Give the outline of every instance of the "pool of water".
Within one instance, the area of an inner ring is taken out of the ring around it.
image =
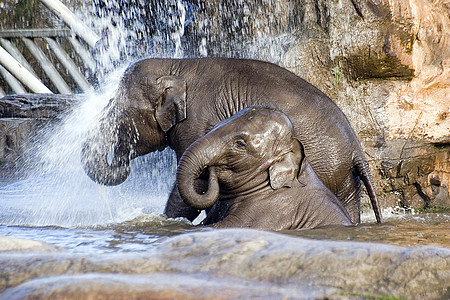
[[[62,227],[58,226],[8,225],[0,225],[0,235],[36,240],[52,244],[67,249],[73,253],[141,252],[150,250],[167,238],[187,232],[213,230],[209,228],[196,226],[187,220],[179,219],[168,219],[159,214],[141,214],[133,219],[119,223],[115,223],[100,225]],[[284,234],[315,239],[378,242],[411,247],[421,245],[429,245],[445,247],[450,247],[450,213],[424,213],[422,214],[403,214],[390,216],[381,224],[365,222],[355,226],[343,227],[332,227],[281,232]]]
[[[380,224],[369,222],[364,222],[356,226],[342,227],[319,228],[311,230],[303,230],[291,232],[284,232],[287,234],[317,239],[329,239],[386,243],[395,245],[411,247],[422,245],[428,245],[450,247],[450,213],[446,212],[442,213],[397,213],[392,214],[393,209],[385,209],[385,215],[384,222]]]

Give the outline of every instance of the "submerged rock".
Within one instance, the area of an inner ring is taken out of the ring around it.
[[[50,244],[45,243],[38,241],[31,240],[4,236],[0,236],[0,253],[3,252],[40,252],[57,251],[64,250],[60,248]]]
[[[248,229],[227,229],[183,234],[167,240],[147,253],[132,253],[87,255],[66,253],[0,254],[0,299],[63,298],[67,299],[90,298],[118,298],[137,299],[141,298],[164,299],[180,298],[189,299],[234,299],[239,298],[284,299],[350,298],[367,295],[380,296],[389,295],[411,299],[437,299],[448,296],[448,283],[450,279],[450,249],[435,247],[420,247],[410,248],[370,243],[313,240]]]

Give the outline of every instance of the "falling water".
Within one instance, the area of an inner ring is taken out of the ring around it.
[[[113,187],[105,187],[95,183],[85,175],[80,163],[80,152],[82,143],[90,130],[95,127],[98,122],[101,112],[114,92],[123,69],[109,74],[109,81],[102,90],[94,94],[86,95],[86,99],[74,107],[73,111],[55,128],[50,127],[40,133],[40,137],[27,153],[28,164],[30,168],[26,179],[9,185],[0,190],[3,211],[0,217],[0,224],[58,225],[63,226],[103,224],[113,222],[119,222],[133,218],[143,213],[161,213],[174,180],[175,157],[171,151],[157,153],[136,159],[132,163],[132,173],[129,178],[124,184]]]

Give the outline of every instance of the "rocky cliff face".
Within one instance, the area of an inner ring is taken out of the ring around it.
[[[448,2],[442,1],[414,0],[377,1],[342,0],[338,1],[303,1],[304,12],[298,36],[283,56],[280,63],[326,92],[344,111],[361,141],[371,167],[383,207],[400,205],[405,207],[450,206],[449,194],[450,178],[450,10]]]

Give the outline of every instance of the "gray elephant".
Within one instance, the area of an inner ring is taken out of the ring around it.
[[[268,108],[247,108],[228,119],[219,123],[214,129],[191,145],[181,157],[177,173],[177,182],[180,194],[187,204],[198,209],[214,208],[208,214],[203,223],[207,225],[213,223],[212,227],[248,227],[269,230],[279,230],[309,228],[330,225],[351,225],[350,216],[334,194],[318,178],[305,157],[301,143],[294,136],[294,131],[291,122],[282,112]],[[207,187],[199,191],[196,183],[205,170],[210,173]],[[218,200],[227,204],[213,206]],[[222,211],[224,207],[228,210]]]
[[[245,108],[253,106],[266,106],[283,111],[293,123],[295,134],[304,147],[304,151],[313,169],[322,182],[336,195],[350,214],[353,223],[360,222],[360,193],[362,180],[370,197],[377,221],[381,222],[381,214],[367,162],[357,138],[343,113],[328,97],[316,88],[294,74],[276,65],[262,61],[219,58],[204,58],[200,59],[145,59],[132,64],[123,75],[117,93],[110,101],[98,132],[87,138],[82,151],[82,164],[88,176],[100,184],[117,185],[126,179],[130,171],[130,159],[169,147],[175,150],[178,159],[192,143],[210,131],[217,123],[230,117]],[[192,220],[199,215],[198,209],[185,205],[181,198],[175,185],[166,206],[165,213],[168,217],[184,217]]]

